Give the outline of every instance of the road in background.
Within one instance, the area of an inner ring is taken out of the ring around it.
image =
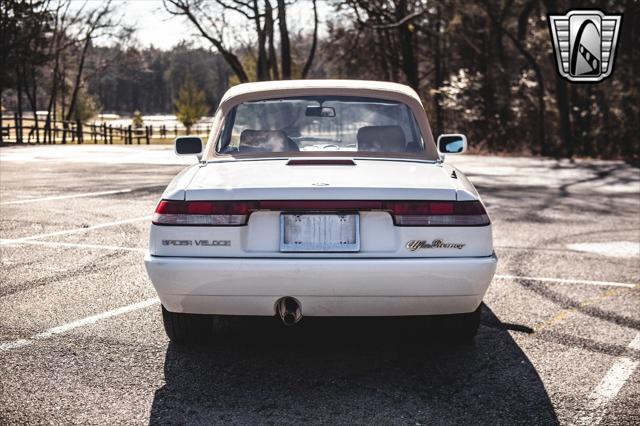
[[[221,321],[212,346],[184,348],[169,344],[161,325],[160,309],[142,263],[150,217],[164,187],[191,159],[178,159],[168,147],[45,146],[0,148],[0,423],[238,423],[325,423],[400,424],[519,423],[638,424],[640,420],[640,212],[640,171],[619,162],[581,161],[574,162],[521,158],[463,156],[446,158],[469,175],[483,196],[494,224],[496,251],[500,259],[497,275],[486,297],[480,330],[474,345],[461,347],[435,342],[409,321],[381,319],[306,319],[299,327],[285,328],[272,319]]]

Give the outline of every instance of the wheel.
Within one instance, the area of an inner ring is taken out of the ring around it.
[[[197,314],[175,313],[167,311],[163,305],[162,307],[163,324],[167,335],[171,341],[180,344],[199,343],[206,342],[211,335],[213,322],[211,316]]]
[[[444,315],[434,317],[437,335],[446,341],[463,343],[472,341],[477,333],[479,327],[481,314],[481,304],[475,311],[468,313]]]

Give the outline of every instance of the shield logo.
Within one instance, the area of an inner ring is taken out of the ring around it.
[[[564,15],[548,15],[549,26],[553,41],[558,70],[563,77],[573,82],[598,82],[610,76],[613,70],[616,49],[622,15],[606,15],[598,10],[573,10]]]

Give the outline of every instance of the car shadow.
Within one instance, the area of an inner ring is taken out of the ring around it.
[[[501,423],[558,424],[557,418],[544,386],[534,367],[506,330],[489,308],[484,305],[480,330],[474,344],[456,345],[439,342],[428,334],[420,320],[393,318],[306,318],[294,327],[286,328],[274,319],[225,319],[218,324],[213,344],[186,348],[169,343],[165,361],[165,384],[155,392],[150,417],[150,424],[180,423],[291,424],[303,423],[350,424],[418,424]]]

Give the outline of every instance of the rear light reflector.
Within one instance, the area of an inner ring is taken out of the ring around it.
[[[162,200],[157,206],[152,222],[157,225],[214,226],[245,226],[249,216],[253,211],[261,210],[280,211],[324,211],[328,212],[343,211],[386,211],[390,213],[396,226],[484,226],[491,223],[482,203],[478,201],[386,201],[364,200],[278,200],[256,201],[178,201]]]

